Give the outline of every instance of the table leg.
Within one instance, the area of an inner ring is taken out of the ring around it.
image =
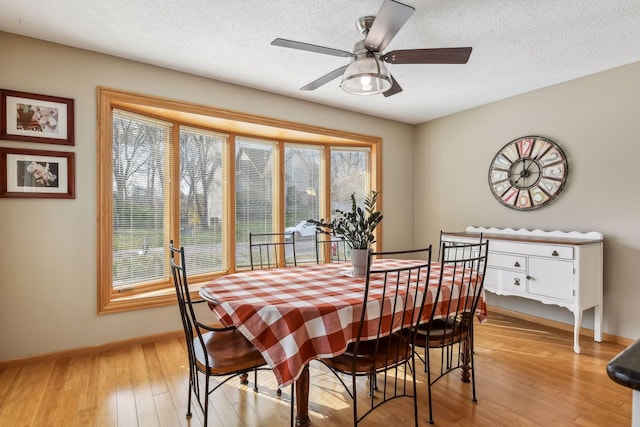
[[[466,383],[470,383],[470,373],[471,347],[470,342],[471,338],[470,335],[467,335],[467,338],[461,342],[462,350],[461,348],[462,357],[462,361],[463,367],[462,365],[461,381]]]
[[[310,383],[309,370],[309,365],[307,364],[303,369],[301,375],[295,383],[296,403],[296,427],[308,427],[310,424],[310,420],[308,414],[309,392]]]
[[[471,314],[466,313],[462,315],[464,316],[465,320],[469,321],[469,331],[464,339],[460,344],[462,348],[460,349],[462,360],[462,366],[461,381],[466,383],[470,383],[471,353],[473,350],[473,319]]]
[[[248,374],[246,373],[244,373],[240,375],[239,380],[240,378],[240,383],[244,385],[248,384]]]

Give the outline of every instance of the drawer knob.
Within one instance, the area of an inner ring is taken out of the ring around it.
[[[557,251],[555,249],[552,253],[552,256],[557,256],[559,255]]]
[[[526,278],[527,280],[531,280],[533,278],[531,276],[527,275]]]
[[[517,260],[514,265],[514,267],[520,267],[520,264]]]
[[[514,280],[514,284],[515,286],[519,286],[520,284],[520,280],[519,278],[515,278]]]

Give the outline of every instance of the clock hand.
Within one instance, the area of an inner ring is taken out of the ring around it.
[[[523,159],[523,168],[519,173],[518,171],[517,175],[521,176],[513,183],[513,185],[517,185],[520,181],[521,179],[526,177],[528,175],[527,173],[528,167],[524,167],[526,166],[526,159]],[[515,175],[517,174],[515,173],[511,175]],[[529,166],[530,168],[531,164],[531,162]]]
[[[533,164],[533,160],[530,159],[530,163],[529,166],[527,166],[525,170],[528,171],[532,164]],[[525,162],[526,164],[526,161]]]

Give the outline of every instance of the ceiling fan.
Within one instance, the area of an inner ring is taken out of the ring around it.
[[[351,57],[351,63],[338,68],[302,87],[301,90],[314,90],[342,75],[341,87],[346,91],[353,94],[366,95],[381,93],[386,97],[402,92],[401,87],[388,71],[384,63],[395,64],[466,64],[472,51],[472,47],[397,50],[385,53],[382,52],[415,11],[413,7],[391,0],[385,0],[376,16],[363,16],[356,21],[356,28],[366,37],[356,43],[352,52],[279,38],[272,41],[271,45],[342,57]]]

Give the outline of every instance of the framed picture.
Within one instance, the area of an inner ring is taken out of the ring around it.
[[[74,161],[74,153],[70,152],[48,151],[6,148],[0,148],[0,197],[41,198],[75,198]]]
[[[71,99],[0,89],[0,139],[67,145],[74,145],[74,101]]]

